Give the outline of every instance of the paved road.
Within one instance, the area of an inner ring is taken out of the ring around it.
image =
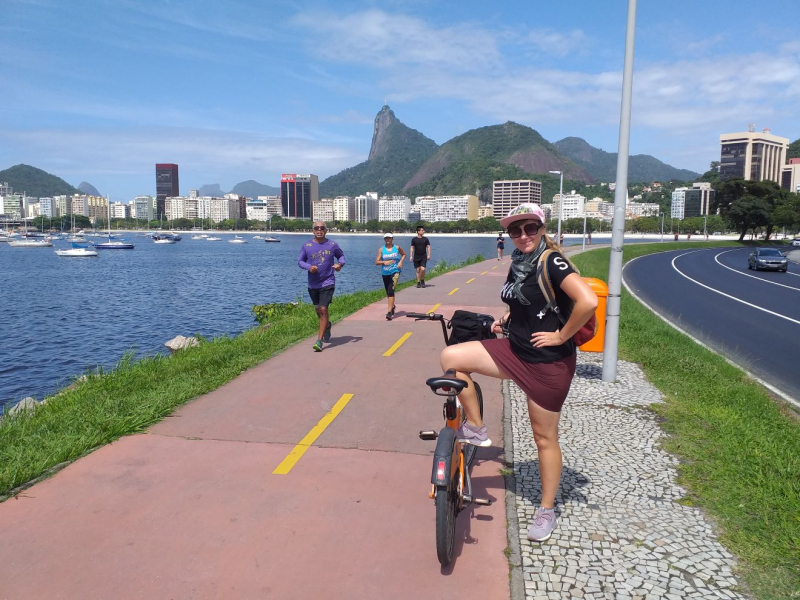
[[[334,325],[332,343],[320,354],[312,352],[310,338],[254,368],[215,391],[190,403],[143,435],[128,436],[89,455],[0,506],[0,599],[258,598],[407,599],[413,597],[507,599],[510,593],[504,480],[501,475],[503,394],[500,381],[483,379],[485,414],[497,447],[479,450],[472,482],[477,496],[494,498],[494,505],[467,510],[458,517],[455,564],[443,571],[436,558],[434,505],[429,498],[432,443],[418,440],[418,430],[441,427],[441,401],[424,384],[426,377],[441,373],[437,358],[443,343],[438,324],[407,319],[384,320],[386,302],[378,302]],[[398,312],[426,312],[441,302],[436,311],[449,315],[457,306],[498,315],[499,292],[509,262],[488,261],[432,279],[426,289],[409,288],[398,294]]]
[[[624,280],[636,294],[662,315],[741,366],[795,400],[800,402],[800,370],[798,366],[798,341],[800,337],[800,266],[790,263],[789,273],[748,271],[747,260],[750,250],[746,248],[712,248],[661,253],[639,258],[627,264],[624,273]]]

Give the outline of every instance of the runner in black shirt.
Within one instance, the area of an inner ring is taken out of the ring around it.
[[[410,241],[410,248],[411,259],[416,270],[417,288],[425,288],[425,277],[426,265],[431,256],[431,246],[428,238],[424,236],[425,231],[423,226],[417,226],[417,236]]]

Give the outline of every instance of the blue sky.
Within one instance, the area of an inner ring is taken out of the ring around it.
[[[576,135],[605,150],[616,151],[627,1],[619,0],[437,2],[410,0],[381,2],[73,0],[1,0],[0,17],[0,170],[21,162],[47,170],[75,185],[86,180],[117,201],[155,192],[155,162],[179,163],[181,191],[216,182],[226,191],[247,178],[277,186],[281,172],[313,172],[323,178],[367,159],[375,115],[386,100],[400,120],[441,144],[470,129],[512,120],[534,128],[550,141]],[[651,154],[671,165],[703,172],[719,155],[718,134],[745,130],[749,122],[792,140],[800,138],[800,1],[662,1],[640,0],[637,25],[631,153]]]

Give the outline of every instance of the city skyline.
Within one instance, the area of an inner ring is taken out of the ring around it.
[[[11,0],[4,4],[0,40],[0,77],[9,91],[0,110],[0,169],[25,162],[77,184],[86,180],[114,200],[127,200],[141,194],[156,194],[151,168],[156,162],[181,165],[182,192],[218,182],[224,191],[249,178],[278,188],[282,172],[318,173],[320,180],[367,159],[375,114],[386,101],[402,121],[440,144],[468,130],[512,120],[534,128],[551,142],[574,135],[605,151],[616,152],[626,5],[583,2],[571,12],[552,6],[513,2],[500,5],[389,3],[378,9],[372,2],[318,3],[293,2],[251,7],[248,3],[91,1],[70,7],[52,0]],[[800,120],[794,109],[800,98],[800,41],[796,41],[797,4],[770,1],[721,7],[680,0],[667,6],[641,2],[638,9],[631,154],[650,154],[674,166],[702,172],[719,156],[719,133],[745,131],[749,122],[792,140],[800,138]]]

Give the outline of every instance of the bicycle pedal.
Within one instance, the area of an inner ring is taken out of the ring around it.
[[[491,506],[492,504],[492,500],[484,498],[473,498],[472,502],[479,505],[487,506]]]
[[[425,440],[436,440],[438,437],[438,432],[431,430],[421,431],[420,430],[419,435],[420,439]]]

